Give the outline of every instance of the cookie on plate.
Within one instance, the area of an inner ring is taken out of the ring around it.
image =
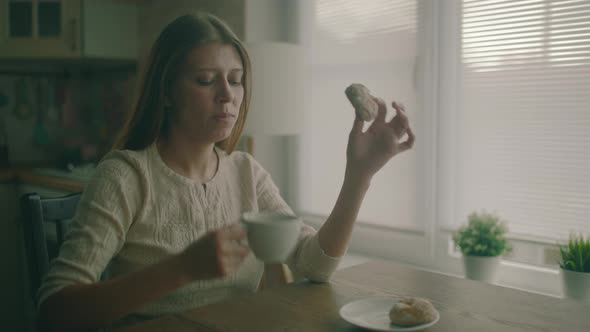
[[[389,313],[390,322],[396,325],[406,327],[430,323],[437,318],[437,312],[433,305],[426,299],[414,297],[407,297],[401,299],[393,305]]]

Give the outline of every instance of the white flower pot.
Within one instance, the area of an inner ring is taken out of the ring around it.
[[[490,283],[495,283],[497,271],[501,258],[500,256],[463,256],[464,268],[466,278],[474,280],[482,281]]]
[[[568,270],[560,269],[562,277],[563,283],[563,294],[565,297],[584,301],[590,303],[590,273],[581,272],[577,272]]]

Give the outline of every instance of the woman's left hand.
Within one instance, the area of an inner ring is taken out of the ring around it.
[[[374,174],[378,171],[393,157],[398,154],[411,148],[416,140],[403,107],[392,101],[392,106],[396,110],[396,114],[390,122],[386,122],[386,106],[383,100],[375,98],[379,106],[378,114],[374,121],[365,133],[362,132],[363,126],[363,120],[356,116],[349,138],[347,149],[347,175],[364,180],[370,180]],[[409,137],[404,141],[400,141],[406,133]]]

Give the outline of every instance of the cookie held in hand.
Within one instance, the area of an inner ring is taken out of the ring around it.
[[[345,93],[347,97],[355,109],[358,116],[364,121],[371,121],[377,116],[378,110],[378,105],[373,98],[368,89],[364,85],[360,84],[352,84],[346,88]]]
[[[407,298],[403,298],[393,305],[390,311],[389,315],[391,323],[400,326],[407,327],[430,323],[431,322],[437,319],[437,312],[433,305],[427,300],[422,298],[408,297]]]

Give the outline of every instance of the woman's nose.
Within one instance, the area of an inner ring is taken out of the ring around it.
[[[231,102],[233,98],[233,93],[231,89],[230,83],[226,80],[220,80],[219,86],[218,84],[217,94],[216,98],[218,102],[223,103]]]

